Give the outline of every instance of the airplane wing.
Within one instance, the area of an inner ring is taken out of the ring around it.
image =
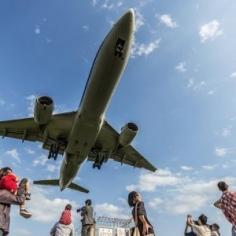
[[[129,146],[118,149],[108,154],[108,158],[112,159],[121,163],[127,164],[131,166],[140,168],[144,168],[153,172],[154,172],[158,169],[153,165],[140,154],[135,148],[130,145]],[[118,141],[119,137],[119,133],[107,122],[105,121],[101,131],[98,137],[95,145],[104,147],[104,149],[108,149],[113,146],[117,146]],[[88,160],[93,161],[95,161],[95,157],[91,153],[88,158]]]
[[[59,138],[63,138],[67,140],[74,118],[76,112],[70,112],[66,113],[57,114],[53,115],[49,124],[45,127],[40,127],[36,122],[35,124],[34,118],[18,119],[16,120],[0,121],[0,136],[12,138],[19,139],[23,141],[38,141],[43,143],[43,148],[49,150],[50,150],[51,144],[57,142]],[[65,145],[60,146],[59,154],[64,154]]]
[[[5,121],[1,121],[0,124],[0,136],[4,137],[8,137],[18,139],[30,141],[42,141],[42,136],[38,125],[35,123],[33,118],[27,118],[25,119],[11,120]]]

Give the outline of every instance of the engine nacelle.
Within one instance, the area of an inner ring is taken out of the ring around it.
[[[119,138],[119,144],[122,146],[128,146],[133,140],[136,135],[138,130],[138,126],[134,123],[130,123],[132,122],[128,123],[123,127],[122,126],[121,132]]]
[[[53,101],[50,97],[46,96],[40,96],[42,97],[38,97],[35,102],[34,113],[34,120],[37,124],[42,125],[44,125],[48,124],[51,119],[54,107]]]

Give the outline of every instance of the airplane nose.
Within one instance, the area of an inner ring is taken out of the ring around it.
[[[130,25],[132,29],[134,28],[135,16],[134,10],[132,8],[130,9],[122,16],[118,22],[118,25],[125,25],[127,28],[127,25]]]
[[[126,18],[126,21],[133,21],[135,17],[134,9],[130,8],[124,15],[123,17]]]

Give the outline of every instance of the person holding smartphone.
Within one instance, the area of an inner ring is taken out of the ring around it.
[[[190,215],[187,217],[187,221],[188,227],[189,225],[192,229],[192,232],[195,233],[196,236],[211,236],[211,231],[208,225],[207,224],[207,216],[206,216],[203,214],[199,216],[197,221],[194,221]]]

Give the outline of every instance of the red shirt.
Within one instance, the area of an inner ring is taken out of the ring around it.
[[[70,210],[64,210],[62,213],[61,217],[59,221],[60,224],[68,225],[72,223],[71,212]]]
[[[222,210],[224,214],[227,219],[232,225],[236,226],[236,192],[233,192],[228,191],[224,192],[220,200],[220,202],[222,205]]]
[[[5,189],[13,193],[15,193],[17,190],[17,177],[13,174],[9,174],[7,175],[2,177],[0,181],[0,189]]]

